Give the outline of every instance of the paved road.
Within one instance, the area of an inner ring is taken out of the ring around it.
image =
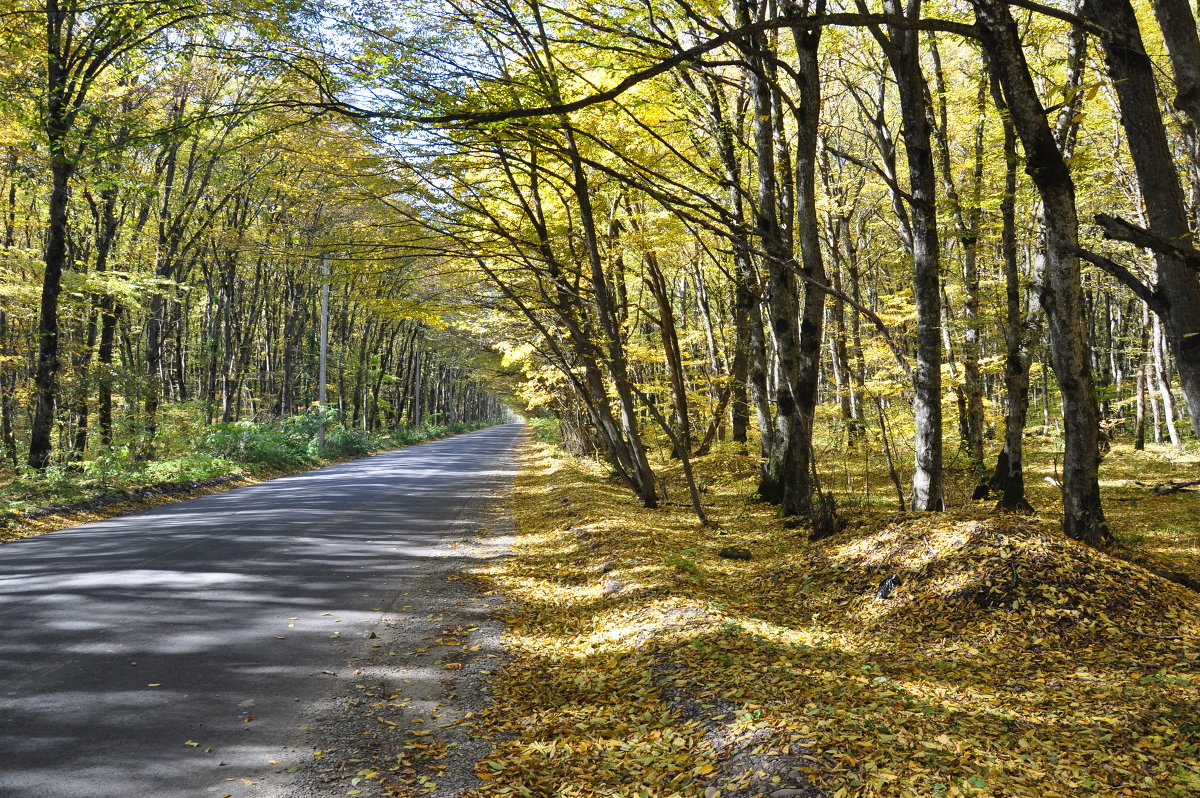
[[[423,561],[447,534],[460,534],[492,487],[510,478],[520,426],[506,425],[5,545],[0,546],[0,790],[2,798],[193,798],[234,792],[226,779],[264,772],[309,708],[323,696],[347,657],[422,578]]]

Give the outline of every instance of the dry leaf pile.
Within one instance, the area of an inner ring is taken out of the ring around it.
[[[667,472],[674,502],[654,512],[639,507],[597,468],[538,447],[529,454],[514,497],[517,555],[477,576],[520,600],[508,645],[514,658],[493,684],[492,703],[476,721],[476,733],[492,736],[495,746],[477,768],[481,796],[787,796],[828,795],[1183,796],[1200,794],[1200,595],[1061,537],[1052,520],[965,513],[877,518],[811,545],[804,529],[787,529],[767,505],[751,504],[749,459],[720,453],[697,462],[716,528],[700,528],[689,518],[678,479]],[[749,549],[749,562],[718,557],[727,546]]]

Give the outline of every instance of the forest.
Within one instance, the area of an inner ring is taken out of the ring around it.
[[[1200,46],[1191,9],[1181,2],[990,3],[778,4],[515,4],[493,1],[406,6],[184,3],[8,5],[3,18],[3,262],[0,319],[0,440],[12,478],[29,480],[77,464],[193,456],[202,437],[213,454],[261,426],[309,416],[359,437],[428,422],[476,422],[518,412],[553,417],[572,451],[599,454],[648,508],[661,497],[646,450],[663,445],[685,464],[727,438],[762,455],[757,494],[822,529],[837,526],[836,498],[821,486],[821,450],[868,448],[905,507],[926,512],[947,507],[946,469],[971,482],[969,501],[993,497],[1004,509],[1028,509],[1023,451],[1031,426],[1060,441],[1063,526],[1068,536],[1099,546],[1109,541],[1097,470],[1113,440],[1193,446],[1200,413],[1200,254],[1192,238],[1200,205]],[[322,287],[328,286],[329,402],[317,397]]]
[[[474,767],[474,795],[1196,795],[1200,533],[1200,42],[1194,8],[1182,0],[364,0],[0,0],[0,541],[47,531],[22,525],[38,513],[130,489],[291,472],[509,421],[527,425],[508,512],[516,556],[472,573],[488,590],[515,598],[505,657],[473,734],[494,746]],[[353,795],[435,794],[447,749],[433,738],[392,751],[315,757]],[[364,703],[385,716],[387,693],[363,680]],[[434,645],[468,646],[462,626]]]
[[[183,3],[6,5],[3,16],[3,259],[0,268],[0,450],[15,492],[48,488],[83,476],[108,484],[134,479],[204,476],[240,464],[291,467],[309,460],[317,434],[327,432],[330,455],[360,455],[419,431],[483,423],[504,415],[500,399],[474,371],[489,351],[468,336],[462,346],[445,333],[471,286],[449,270],[438,275],[405,251],[405,221],[388,211],[390,199],[406,191],[386,147],[369,131],[306,106],[320,91],[304,79],[305,46],[317,47],[315,12],[298,7]]]

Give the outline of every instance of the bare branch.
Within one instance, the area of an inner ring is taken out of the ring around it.
[[[1166,254],[1178,259],[1191,268],[1200,270],[1200,250],[1195,249],[1190,242],[1180,242],[1174,241],[1118,217],[1105,214],[1098,214],[1093,221],[1103,229],[1105,237],[1111,240],[1125,241],[1161,254]]]
[[[1161,311],[1164,307],[1164,300],[1157,291],[1151,288],[1125,267],[1106,257],[1075,246],[1063,246],[1064,250],[1096,266],[1112,276],[1128,288],[1141,299],[1146,302],[1149,307],[1157,312]]]
[[[1042,4],[1031,0],[1008,0],[1010,5],[1019,7],[1042,15],[1047,16],[1067,22],[1101,38],[1107,38],[1111,35],[1109,31],[1093,22],[1073,13]]]

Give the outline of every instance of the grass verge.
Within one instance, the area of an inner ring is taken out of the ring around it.
[[[365,452],[333,457],[296,459],[285,465],[271,466],[209,456],[202,456],[146,463],[137,469],[116,469],[100,478],[87,478],[84,471],[73,473],[58,467],[52,474],[15,479],[0,484],[4,489],[6,513],[0,514],[0,544],[36,536],[82,524],[274,479],[368,456]],[[393,433],[379,451],[389,451],[481,428],[489,424],[456,424],[404,428]]]

